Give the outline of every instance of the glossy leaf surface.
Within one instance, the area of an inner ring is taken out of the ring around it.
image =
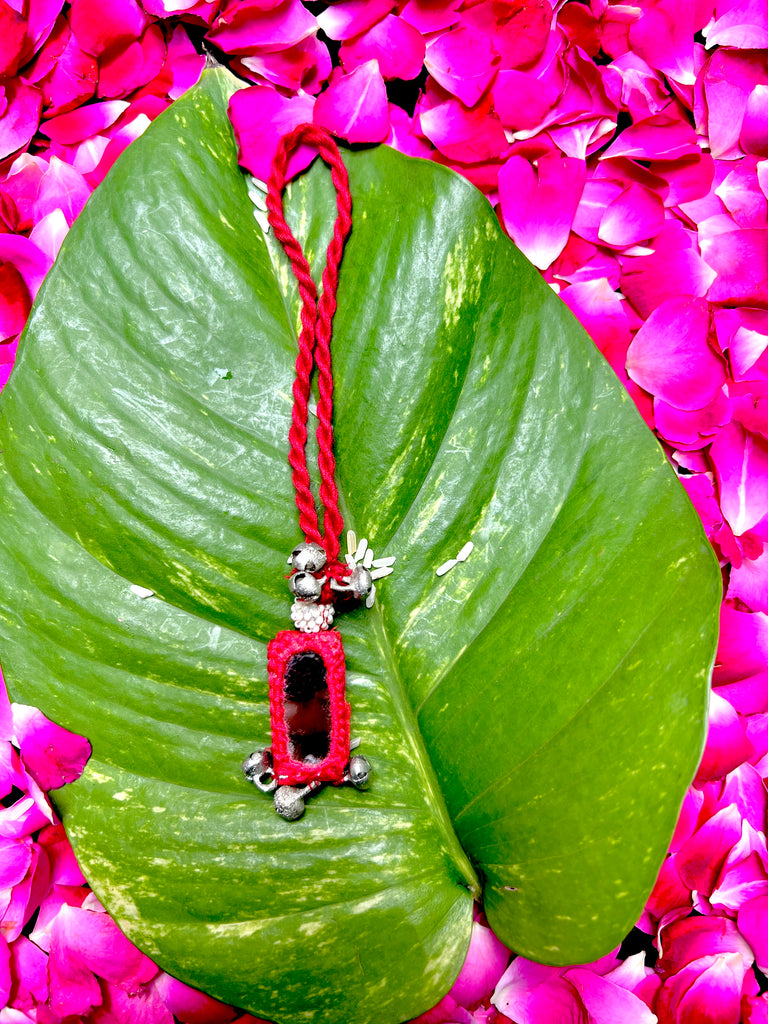
[[[396,573],[380,585],[376,608],[342,618],[353,729],[376,772],[369,793],[329,788],[313,798],[302,821],[286,824],[239,772],[244,755],[269,741],[265,644],[289,622],[284,558],[299,538],[286,455],[299,302],[283,254],[256,225],[225,114],[231,79],[217,71],[160,117],[119,161],[74,226],[38,299],[2,407],[0,656],[12,694],[89,738],[95,751],[82,779],[58,793],[59,806],[88,880],[130,936],[166,969],[219,997],[278,1021],[399,1021],[438,1001],[460,968],[471,928],[471,895],[481,878],[490,922],[520,953],[551,962],[576,962],[608,951],[634,922],[655,875],[701,749],[708,673],[714,652],[719,576],[695,515],[629,400],[570,314],[503,235],[484,199],[451,171],[382,149],[347,155],[356,224],[343,263],[334,336],[338,478],[348,525],[398,561]],[[325,251],[335,203],[326,170],[317,167],[291,186],[286,209],[311,258]],[[434,570],[472,538],[471,558],[439,579]],[[155,592],[141,600],[131,583]]]

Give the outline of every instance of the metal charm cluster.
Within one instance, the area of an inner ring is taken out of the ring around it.
[[[256,750],[244,761],[242,766],[245,777],[263,792],[273,794],[275,810],[284,819],[290,821],[298,820],[304,814],[306,797],[324,787],[325,783],[316,779],[301,787],[285,785],[279,787],[274,775],[271,748]],[[352,755],[342,780],[360,790],[367,789],[370,780],[371,766],[367,758],[362,755]],[[351,750],[359,744],[359,740],[353,740],[350,746]]]
[[[297,630],[309,633],[329,629],[334,620],[334,609],[333,598],[351,597],[355,600],[364,600],[367,607],[371,607],[375,598],[375,580],[390,573],[393,559],[381,559],[376,563],[364,539],[358,544],[350,540],[346,562],[349,570],[342,580],[327,576],[327,555],[322,545],[312,542],[302,542],[293,550],[287,562],[294,570],[288,581],[289,588],[294,597],[294,603],[291,609],[291,617]],[[331,590],[331,600],[327,598],[326,583]]]

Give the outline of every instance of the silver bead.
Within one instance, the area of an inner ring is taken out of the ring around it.
[[[370,571],[362,565],[355,565],[349,578],[349,584],[352,588],[353,596],[358,600],[366,598],[370,593],[373,586],[373,579]]]
[[[290,577],[289,582],[289,589],[299,601],[304,601],[313,602],[318,600],[322,592],[323,580],[318,580],[308,572],[304,571],[299,571]]]
[[[274,804],[276,812],[284,819],[288,821],[294,821],[299,819],[303,814],[305,809],[305,805],[302,792],[296,788],[291,786],[281,786],[274,792]]]
[[[367,758],[362,755],[355,755],[350,759],[348,771],[349,780],[357,789],[366,789],[369,783],[371,771],[371,766]]]
[[[293,551],[289,559],[289,564],[299,572],[308,572],[312,573],[321,571],[327,563],[327,555],[322,546],[313,542],[301,542]]]
[[[245,777],[255,785],[263,792],[273,792],[278,786],[273,774],[273,762],[271,748],[255,750],[243,763],[242,767]]]

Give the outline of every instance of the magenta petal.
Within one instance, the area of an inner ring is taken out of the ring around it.
[[[723,180],[715,190],[715,194],[719,197],[739,227],[745,228],[760,227],[765,224],[768,211],[768,202],[759,186],[756,171],[757,161],[756,157],[748,157],[738,163],[734,168]]]
[[[492,88],[494,107],[504,126],[511,130],[529,130],[534,129],[541,124],[557,102],[563,91],[564,79],[562,68],[559,62],[554,62],[542,78],[532,73],[514,70],[499,71]]]
[[[227,4],[206,37],[227,53],[244,54],[284,50],[302,41],[317,31],[318,23],[312,14],[297,0],[284,0],[275,4],[265,4],[259,0],[238,0]]]
[[[140,37],[148,23],[148,19],[135,0],[121,0],[106,5],[100,0],[71,0],[70,25],[82,48],[93,56],[98,56],[114,46],[128,43]]]
[[[463,24],[471,25],[488,35],[502,59],[502,67],[509,68],[528,66],[538,59],[544,50],[550,35],[553,16],[552,4],[547,0],[511,0],[513,2],[464,4]]]
[[[52,156],[47,170],[42,178],[34,208],[34,216],[36,222],[44,217],[55,209],[61,210],[70,226],[82,210],[92,191],[82,175],[74,168],[60,160],[56,156]]]
[[[699,150],[697,136],[692,126],[687,121],[670,119],[665,113],[649,118],[645,121],[632,125],[619,134],[603,155],[606,159],[623,156],[644,160],[674,160],[697,154]]]
[[[721,303],[764,306],[768,304],[768,228],[753,229],[727,232],[702,241],[702,256],[718,275],[708,292],[709,301]]]
[[[498,118],[484,109],[484,103],[469,110],[458,100],[452,98],[431,108],[422,110],[419,115],[420,130],[446,158],[469,164],[491,161],[499,157],[509,148],[505,134]]]
[[[46,256],[34,243],[24,236],[0,233],[0,262],[4,261],[12,264],[20,273],[33,301],[44,278],[51,266],[51,262]]]
[[[512,156],[502,167],[499,173],[500,207],[504,224],[512,239],[534,265],[543,270],[561,253],[567,241],[585,181],[585,165],[581,160],[561,156],[556,151],[540,158],[535,169],[522,157]]]
[[[689,839],[684,843],[676,856],[676,866],[682,880],[689,888],[708,895],[714,887],[717,876],[730,850],[741,837],[741,818],[737,807],[731,805],[717,812]],[[695,955],[705,955],[702,951]],[[691,959],[696,958],[691,954]]]
[[[768,155],[768,85],[758,84],[753,89],[748,98],[739,139],[742,149],[747,153],[756,154],[764,157]]]
[[[632,24],[629,30],[629,39],[633,49],[645,59],[650,66],[661,71],[668,77],[682,84],[693,85],[695,80],[693,26],[691,15],[691,3],[679,0],[659,0],[644,7],[640,18]]]
[[[451,997],[460,1005],[470,1007],[491,995],[507,966],[510,956],[510,952],[487,926],[476,920],[473,924],[469,947],[463,967],[450,992]]]
[[[0,76],[10,76],[16,73],[22,57],[22,50],[26,34],[26,20],[3,0],[0,4]]]
[[[11,998],[15,1009],[32,1009],[36,1003],[46,1003],[48,996],[47,957],[45,953],[25,936],[23,935],[17,938],[10,947],[12,976],[17,987]]]
[[[56,142],[66,145],[77,143],[110,127],[129,106],[128,102],[120,100],[113,100],[89,104],[48,120],[40,129],[42,133]]]
[[[756,560],[744,559],[740,567],[732,567],[729,580],[728,597],[740,600],[753,611],[768,612],[768,546]]]
[[[749,945],[738,931],[734,922],[728,918],[711,916],[713,917],[690,917],[678,920],[663,928],[660,935],[661,956],[656,965],[657,972],[664,978],[673,977],[689,965],[707,957],[725,954],[737,954],[746,968],[752,965],[753,955]]]
[[[317,17],[317,24],[330,39],[345,41],[366,32],[395,8],[395,0],[341,0],[341,2],[331,5]]]
[[[621,278],[621,290],[642,317],[647,318],[665,300],[681,296],[704,296],[715,278],[715,271],[703,261],[690,234],[685,231],[679,222],[670,220],[651,244],[654,251],[652,255],[637,257],[625,262]]]
[[[622,195],[622,186],[617,182],[606,179],[593,177],[586,181],[582,193],[573,221],[572,230],[586,240],[596,245],[602,244],[599,235],[600,225],[608,207]]]
[[[343,44],[340,50],[340,59],[345,70],[350,71],[370,60],[377,60],[381,74],[385,80],[397,79],[408,80],[414,79],[420,74],[425,56],[425,43],[420,33],[400,17],[389,14],[368,31]]]
[[[31,300],[28,289],[20,273],[12,263],[0,261],[0,344],[19,334],[23,329],[31,307]]]
[[[748,98],[755,86],[768,84],[768,70],[765,66],[764,56],[760,53],[723,49],[718,49],[711,55],[703,72],[703,82],[707,113],[707,128],[712,156],[718,159],[735,159],[741,155],[738,141],[747,106]]]
[[[719,487],[721,508],[729,524],[736,535],[742,534],[754,527],[768,512],[768,442],[759,436],[746,430],[737,423],[733,422],[721,430],[713,444],[710,453]]]
[[[582,968],[576,968],[566,971],[564,978],[576,988],[591,1020],[598,1021],[609,1021],[613,1024],[656,1024],[656,1017],[640,998],[632,992],[589,970]]]
[[[587,1024],[587,1014],[574,987],[561,977],[555,976],[551,981],[531,988],[515,988],[511,984],[497,988],[491,1002],[506,1017],[518,1024],[541,1024],[541,1022],[556,1022],[560,1024]]]
[[[326,128],[334,134],[352,143],[380,142],[387,138],[389,131],[388,104],[385,84],[376,61],[372,60],[358,67],[348,75],[341,77],[318,96],[314,110],[314,122]]]
[[[768,968],[768,895],[764,894],[744,904],[738,911],[738,928],[751,947],[754,952],[758,968],[765,973]]]
[[[182,25],[177,25],[174,29],[168,45],[167,58],[167,67],[173,76],[173,83],[168,91],[169,99],[176,99],[194,85],[199,79],[205,64],[206,56],[197,53],[186,31]]]
[[[38,127],[42,105],[42,95],[39,89],[26,83],[21,79],[8,78],[0,81],[0,160],[27,146]]]
[[[428,71],[441,86],[469,107],[477,103],[494,78],[501,59],[489,38],[473,28],[461,27],[438,37],[427,49],[425,63]]]
[[[423,35],[444,31],[459,21],[460,16],[457,10],[462,0],[408,0],[401,12],[401,17],[415,28]]]
[[[750,613],[737,610],[726,602],[721,608],[719,639],[715,673],[716,682],[726,683],[749,678],[768,669],[768,615],[761,613]]]
[[[659,435],[672,445],[685,450],[701,448],[718,432],[719,428],[727,423],[731,417],[731,401],[720,391],[710,403],[702,409],[690,411],[683,411],[658,399],[654,400],[654,420]]]
[[[125,937],[116,924],[107,914],[79,908],[63,906],[59,912],[53,925],[51,956],[64,960],[71,965],[75,963],[101,978],[119,985],[131,987],[146,983],[158,973],[158,968]]]
[[[184,1024],[226,1024],[238,1014],[234,1009],[179,981],[161,971],[153,984],[153,988],[167,1009]]]
[[[706,958],[706,962],[711,960],[681,997],[677,1009],[678,1019],[682,1022],[692,1022],[710,1020],[716,1021],[720,1024],[739,1024],[740,1016],[741,993],[746,969],[740,956],[736,954],[725,954],[712,958]]]
[[[25,765],[41,787],[47,790],[57,788],[80,777],[91,752],[90,744],[87,739],[65,729],[48,720],[38,709],[25,705],[13,704],[14,726],[19,747]]]
[[[686,916],[691,910],[691,895],[690,890],[681,879],[677,869],[675,857],[668,857],[663,863],[653,889],[646,903],[646,911],[657,920],[677,908],[683,909]]]
[[[39,221],[31,231],[29,238],[45,255],[52,263],[56,258],[61,245],[69,230],[69,226],[62,210],[57,208],[53,210]]]
[[[150,25],[140,40],[132,43],[126,48],[100,61],[98,95],[105,98],[122,97],[151,81],[161,72],[166,60],[166,47],[163,34],[158,25]]]
[[[330,58],[325,44],[319,41],[316,36],[311,36],[294,46],[280,52],[255,54],[242,57],[241,62],[246,68],[275,85],[290,89],[295,91],[317,73],[324,82],[330,72]]]
[[[389,104],[390,133],[386,140],[386,144],[409,156],[429,158],[433,151],[428,143],[420,136],[414,133],[412,120],[402,108],[393,104]]]
[[[301,93],[294,97],[286,98],[270,87],[256,86],[234,92],[229,104],[229,115],[233,125],[239,148],[239,160],[254,176],[263,181],[267,181],[270,175],[272,162],[281,138],[300,124],[311,122],[315,101],[313,97]],[[317,152],[310,146],[300,146],[289,163],[289,178],[309,166]]]
[[[641,387],[679,409],[687,410],[700,409],[713,400],[725,381],[725,369],[722,361],[709,345],[710,317],[707,303],[700,298],[669,299],[656,309],[638,332],[630,345],[627,358],[627,374]]]
[[[174,1024],[173,1016],[164,1003],[154,984],[132,987],[127,990],[122,986],[106,983],[102,985],[104,996],[102,1008],[96,1011],[90,1019],[90,1024]]]
[[[32,840],[29,836],[14,839],[0,838],[0,890],[10,888],[16,885],[24,879],[31,864],[32,858]]]
[[[664,208],[661,198],[653,191],[638,183],[633,183],[610,203],[601,220],[599,230],[599,240],[607,245],[622,248],[655,236],[664,224]]]
[[[733,4],[729,4],[726,10],[709,29],[706,36],[708,49],[715,45],[751,50],[764,49],[768,48],[768,10],[763,0],[738,0]],[[718,11],[722,10],[722,5],[718,3]]]
[[[726,700],[714,690],[710,696],[709,725],[705,750],[697,772],[697,781],[703,781],[723,777],[743,762],[748,760],[755,751],[747,737],[739,715]]]

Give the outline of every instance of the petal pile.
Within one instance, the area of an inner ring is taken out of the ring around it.
[[[232,98],[230,112],[243,166],[263,181],[281,135],[304,120],[319,123],[350,144],[379,143],[453,167],[486,193],[506,231],[577,317],[619,376],[686,487],[722,567],[724,595],[707,745],[657,882],[638,926],[619,949],[593,964],[554,969],[511,956],[478,913],[465,966],[454,987],[420,1024],[651,1023],[764,1024],[768,1019],[768,864],[765,781],[768,774],[768,20],[764,0],[423,0],[348,0],[327,4],[281,0],[0,0],[0,388],[7,380],[30,305],[71,224],[114,161],[161,110],[199,78],[206,48],[251,84]],[[0,1022],[227,1022],[238,1014],[162,973],[126,941],[89,891],[44,792],[76,778],[88,754],[87,744],[44,719],[40,712],[0,700],[0,1004]],[[313,153],[299,150],[288,169],[296,175],[310,163]]]

